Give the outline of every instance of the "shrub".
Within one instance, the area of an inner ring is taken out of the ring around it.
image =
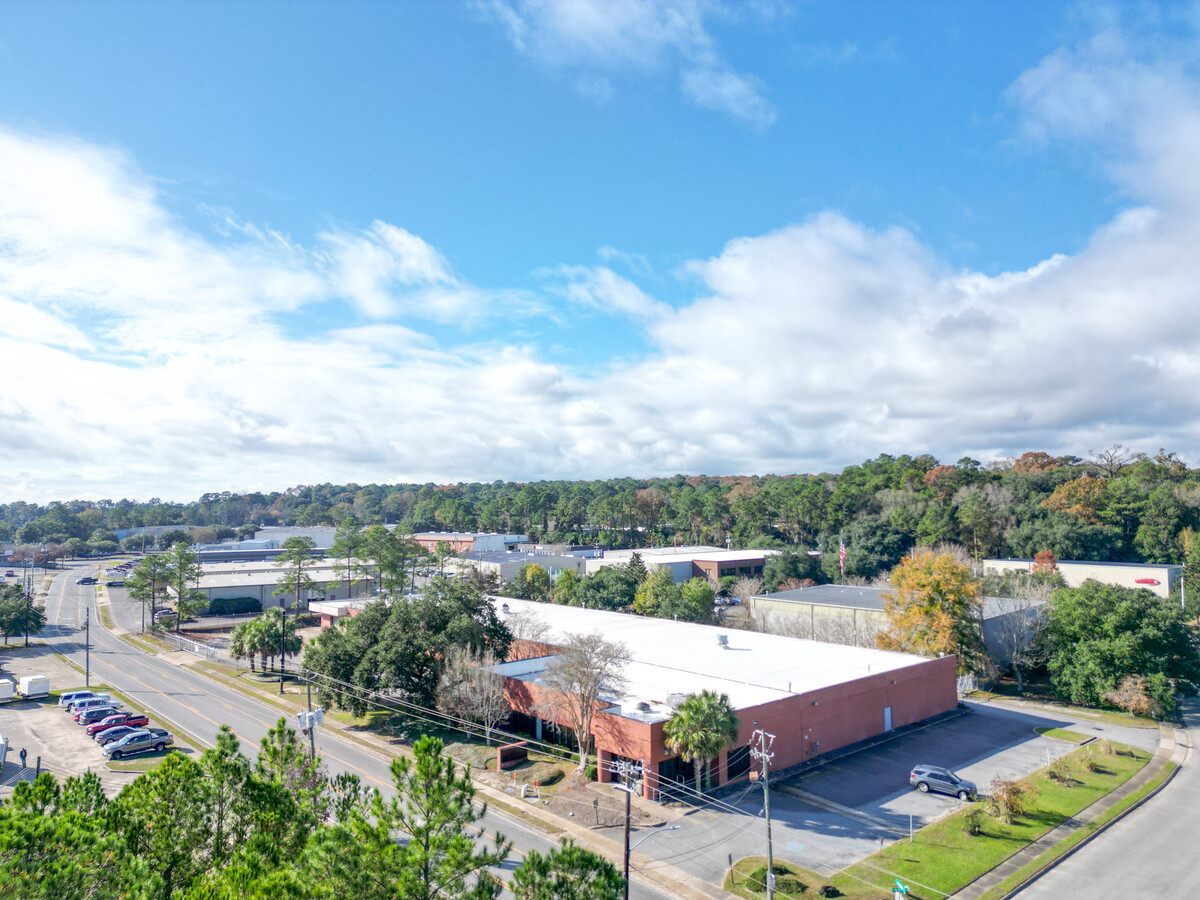
[[[597,765],[594,763],[589,763],[585,769],[585,775],[588,781],[595,781],[597,778]]]
[[[1100,751],[1105,755],[1114,755],[1115,750],[1110,740],[1106,739],[1102,739],[1099,743]]]
[[[1047,774],[1050,779],[1055,782],[1067,786],[1072,786],[1075,782],[1071,776],[1067,761],[1064,757],[1059,757],[1050,764],[1047,769]]]
[[[1091,773],[1096,773],[1101,769],[1095,755],[1094,748],[1089,748],[1082,760],[1082,764],[1085,770]]]
[[[261,603],[257,598],[249,597],[241,597],[237,598],[221,598],[210,601],[208,610],[211,615],[220,616],[263,611]]]
[[[969,836],[977,836],[982,834],[983,812],[978,806],[972,806],[963,816],[962,821],[965,833]]]
[[[1027,812],[1032,797],[1036,795],[1036,789],[1030,785],[998,777],[989,784],[990,794],[988,801],[988,811],[994,817],[1007,824],[1011,824],[1019,817]]]
[[[775,874],[775,895],[786,894],[794,895],[803,893],[807,891],[807,885],[802,881],[784,865],[777,863],[772,867]],[[765,892],[767,880],[767,869],[766,865],[761,865],[750,872],[747,877],[753,890],[761,892]]]
[[[1155,719],[1160,718],[1163,712],[1163,706],[1152,694],[1161,692],[1157,685],[1151,686],[1142,675],[1128,675],[1122,679],[1117,688],[1102,695],[1104,701],[1136,716]]]
[[[827,898],[834,898],[842,896],[840,890],[831,884],[825,884],[820,887],[817,893],[820,897]]]

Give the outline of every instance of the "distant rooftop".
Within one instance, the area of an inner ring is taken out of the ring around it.
[[[851,609],[875,610],[884,611],[890,589],[879,589],[857,586],[819,585],[812,587],[757,595],[765,599]],[[983,616],[986,620],[1002,612],[1011,612],[1011,598],[984,597]]]
[[[1079,560],[1056,560],[1056,565],[1061,566],[1065,565],[1092,566],[1107,566],[1125,568],[1157,569],[1182,568],[1182,566],[1175,564],[1136,563],[1132,562]],[[1016,562],[1033,564],[1035,560],[1027,558],[996,558],[983,560],[983,564],[998,562]]]

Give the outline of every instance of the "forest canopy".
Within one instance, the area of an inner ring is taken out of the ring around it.
[[[669,478],[440,484],[303,485],[272,493],[209,493],[190,503],[120,500],[54,502],[44,506],[19,502],[0,505],[0,538],[23,544],[69,544],[75,553],[96,552],[116,539],[116,530],[148,526],[177,526],[195,541],[248,535],[261,525],[334,526],[351,517],[364,527],[380,523],[397,524],[402,531],[471,531],[525,533],[533,540],[625,548],[681,544],[833,550],[846,541],[846,575],[870,578],[893,567],[912,546],[929,546],[943,541],[963,544],[975,557],[1029,557],[1049,549],[1057,559],[1092,559],[1179,564],[1200,550],[1200,469],[1191,469],[1176,454],[1161,450],[1153,456],[1114,447],[1086,458],[1033,452],[986,465],[967,457],[946,465],[931,456],[882,455],[831,475],[675,476]],[[836,552],[825,554],[826,577],[834,576],[837,565]]]

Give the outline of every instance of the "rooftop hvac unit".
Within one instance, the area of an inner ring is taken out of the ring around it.
[[[718,646],[727,649],[729,644],[728,639],[728,635],[724,634],[718,634],[716,639]]]
[[[672,710],[677,709],[686,699],[687,695],[683,693],[669,693],[666,700],[668,706],[670,706]]]

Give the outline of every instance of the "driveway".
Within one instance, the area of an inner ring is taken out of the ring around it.
[[[985,791],[994,777],[1021,778],[1075,749],[1070,743],[1037,735],[1035,728],[1062,728],[1155,750],[1158,730],[1102,725],[1051,710],[1010,708],[997,703],[969,704],[970,714],[912,731],[781,782],[772,782],[771,810],[774,855],[827,875],[876,852],[882,846],[907,834],[910,824],[918,829],[965,805],[953,797],[919,793],[907,785],[912,765],[922,762],[950,767]],[[679,829],[660,838],[659,848],[676,847],[672,862],[691,873],[718,883],[730,859],[764,852],[765,834],[761,789],[755,785],[675,821]],[[703,848],[689,853],[687,847]]]

